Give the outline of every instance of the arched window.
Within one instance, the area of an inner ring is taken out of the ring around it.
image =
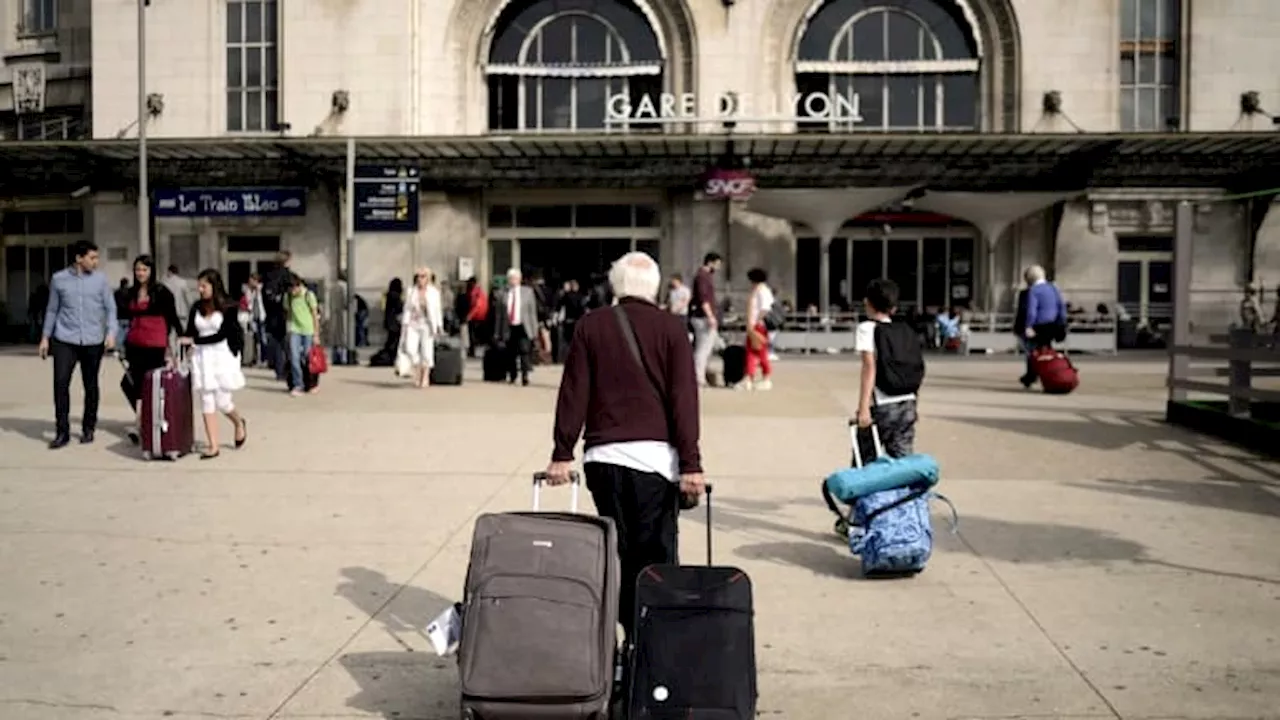
[[[804,115],[806,107],[827,108],[827,103],[806,104],[803,98],[813,94],[845,98],[850,103],[856,102],[861,121],[829,116],[807,119],[800,123],[801,130],[815,132],[840,131],[928,132],[976,130],[979,126],[979,62],[977,48],[964,16],[950,0],[830,0],[810,18],[799,40],[796,68],[797,92],[802,95],[798,111]]]
[[[496,25],[486,70],[489,92],[489,129],[494,130],[564,131],[605,129],[611,125],[606,122],[609,98],[624,94],[635,99],[648,94],[656,99],[663,90],[664,61],[658,38],[642,11],[626,0],[525,0],[511,3]]]

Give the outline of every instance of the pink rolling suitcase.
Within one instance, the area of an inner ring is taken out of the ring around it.
[[[192,451],[194,444],[193,397],[191,375],[186,368],[166,368],[148,371],[144,377],[141,391],[139,436],[144,458],[175,460]]]

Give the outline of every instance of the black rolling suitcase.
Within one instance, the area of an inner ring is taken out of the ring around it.
[[[534,476],[533,512],[486,514],[476,520],[465,586],[461,637],[458,651],[462,717],[466,720],[605,720],[613,687],[620,577],[616,529],[611,519],[576,513],[582,478],[573,474],[571,513],[538,512],[543,473]]]
[[[746,365],[746,348],[742,345],[732,345],[725,348],[722,353],[723,369],[723,381],[726,386],[733,386],[745,379]]]
[[[431,385],[459,385],[463,384],[464,364],[463,349],[454,341],[437,341],[435,345],[435,363],[429,374],[429,381]]]
[[[491,344],[484,351],[482,362],[483,381],[488,382],[503,382],[508,380],[511,357],[506,348]]]
[[[629,671],[628,715],[632,720],[702,718],[721,720],[747,720],[755,716],[757,694],[752,585],[745,571],[732,567],[719,567],[711,565],[711,488],[708,484],[706,497],[708,566],[656,565],[646,568],[637,579],[635,637],[628,650]]]

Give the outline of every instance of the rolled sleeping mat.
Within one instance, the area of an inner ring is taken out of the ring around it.
[[[850,504],[860,497],[883,491],[912,486],[930,488],[938,483],[940,475],[938,463],[932,456],[925,454],[913,454],[900,458],[881,457],[859,468],[846,468],[833,473],[824,480],[824,487],[827,493],[842,503]]]

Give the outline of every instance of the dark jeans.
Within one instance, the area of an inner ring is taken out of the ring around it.
[[[872,419],[877,430],[886,454],[895,458],[904,457],[913,453],[913,449],[917,416],[916,400],[907,400],[899,402],[873,406],[871,410]]]
[[[77,365],[79,366],[85,396],[82,429],[86,431],[93,431],[96,427],[100,395],[99,388],[99,370],[105,350],[103,345],[73,345],[50,339],[50,349],[54,366],[54,395],[56,431],[58,435],[68,435],[70,431],[70,382]]]
[[[164,367],[167,352],[166,348],[143,347],[126,345],[125,350],[125,357],[128,364],[128,373],[122,384],[122,389],[131,406],[136,412],[138,403],[141,398],[143,385],[146,373]]]
[[[602,463],[585,463],[584,468],[585,479],[600,516],[613,519],[617,530],[621,578],[619,621],[626,630],[629,642],[635,617],[635,587],[637,577],[644,568],[654,564],[673,564],[678,562],[678,485],[655,473],[646,473],[621,466]]]
[[[483,334],[485,327],[485,322],[482,320],[470,320],[466,322],[467,328],[467,353],[468,357],[475,357],[477,347],[485,344]]]
[[[517,371],[522,379],[527,379],[531,370],[531,355],[532,349],[530,336],[526,331],[524,326],[511,326],[509,332],[507,346],[511,355],[508,376],[513,383],[517,376]]]

